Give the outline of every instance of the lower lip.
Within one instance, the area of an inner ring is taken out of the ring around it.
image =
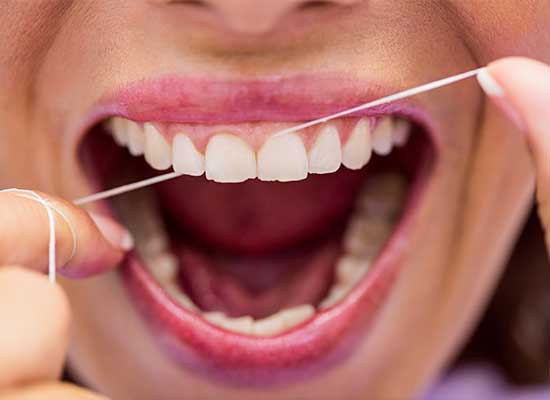
[[[305,379],[322,372],[346,359],[361,340],[365,338],[373,327],[374,320],[391,291],[394,282],[403,264],[403,244],[416,218],[419,202],[429,181],[430,167],[428,162],[421,166],[412,186],[407,204],[402,217],[390,239],[368,274],[346,298],[332,308],[316,313],[314,317],[298,327],[277,336],[260,338],[232,333],[211,325],[201,317],[181,307],[170,298],[150,274],[139,258],[133,254],[129,255],[121,271],[126,285],[138,308],[143,314],[160,346],[184,368],[231,385],[263,386],[281,384]]]

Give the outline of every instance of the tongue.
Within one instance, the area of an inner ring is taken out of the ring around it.
[[[337,245],[330,242],[313,249],[303,250],[291,254],[279,255],[271,257],[232,257],[212,256],[182,245],[178,250],[180,268],[179,283],[187,295],[204,311],[221,311],[230,317],[249,316],[259,319],[274,314],[282,309],[307,304],[316,305],[325,297],[333,278],[333,266],[339,253]]]
[[[204,178],[184,177],[158,187],[159,200],[166,215],[174,249],[179,258],[180,271],[179,281],[182,288],[203,311],[221,311],[232,317],[247,315],[257,318],[266,317],[282,309],[305,304],[317,304],[324,298],[333,278],[333,268],[339,252],[339,235],[363,182],[366,171],[355,172],[343,169],[334,174],[309,176],[307,180],[290,183],[263,182],[255,180],[237,184],[217,184]]]

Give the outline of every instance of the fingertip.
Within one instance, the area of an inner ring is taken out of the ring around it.
[[[103,215],[92,212],[88,212],[91,218],[102,235],[115,247],[125,252],[132,250],[134,246],[134,240],[130,232],[111,218]]]

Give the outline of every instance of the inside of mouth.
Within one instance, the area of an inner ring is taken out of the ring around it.
[[[334,306],[346,296],[375,265],[375,261],[398,224],[420,172],[433,158],[433,147],[427,134],[420,126],[414,126],[407,144],[394,150],[389,156],[375,156],[360,170],[351,171],[343,166],[336,172],[322,175],[311,174],[304,180],[293,182],[266,182],[255,179],[236,184],[216,183],[204,177],[185,176],[120,196],[107,202],[113,212],[132,233],[136,242],[136,257],[141,258],[143,265],[178,304],[192,312],[200,313],[210,322],[232,330],[250,330],[250,321],[269,321],[271,317],[286,313],[290,322],[294,311],[297,320],[304,320],[305,316]],[[159,174],[140,157],[134,157],[116,143],[102,125],[97,125],[84,140],[81,153],[84,170],[99,191]],[[256,328],[258,335],[276,333],[281,330],[266,323]],[[245,322],[246,327],[239,328],[239,321]]]

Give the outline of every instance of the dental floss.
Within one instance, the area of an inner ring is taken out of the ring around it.
[[[433,90],[479,75],[486,67],[484,67],[435,81],[391,95],[321,118],[279,131],[273,136],[279,136],[291,133],[341,117],[371,108],[407,98],[415,95]],[[49,240],[48,275],[50,283],[55,283],[56,279],[56,227],[53,211],[57,212],[66,222],[70,229],[73,239],[73,247],[70,259],[75,256],[77,245],[77,237],[74,228],[65,214],[49,201],[32,190],[14,189],[7,189],[0,192],[15,192],[17,196],[33,200],[41,204],[46,209],[49,225]],[[83,205],[122,194],[182,176],[182,173],[172,172],[104,191],[75,200],[74,205]]]
[[[71,257],[72,258],[76,252],[76,233],[74,228],[65,214],[49,201],[32,190],[18,189],[14,188],[10,189],[1,190],[0,193],[15,193],[16,196],[26,198],[37,202],[43,206],[47,213],[49,228],[49,240],[48,251],[49,255],[48,260],[48,275],[50,283],[55,283],[56,279],[56,226],[53,211],[56,211],[67,223],[71,231],[73,238],[73,247]]]
[[[183,175],[183,173],[172,172],[172,173],[165,174],[143,180],[111,189],[88,196],[79,199],[74,201],[74,205],[82,205],[86,204],[103,199],[104,199],[152,185],[168,180],[176,178]]]
[[[470,78],[477,76],[487,68],[482,67],[480,68],[442,79],[425,84],[393,94],[346,110],[289,128],[277,132],[272,136],[279,136],[291,133],[338,118],[371,108],[407,98],[419,94],[437,89]],[[151,178],[93,194],[73,201],[75,205],[83,205],[100,200],[105,199],[132,191],[182,176],[182,173],[172,172]]]

